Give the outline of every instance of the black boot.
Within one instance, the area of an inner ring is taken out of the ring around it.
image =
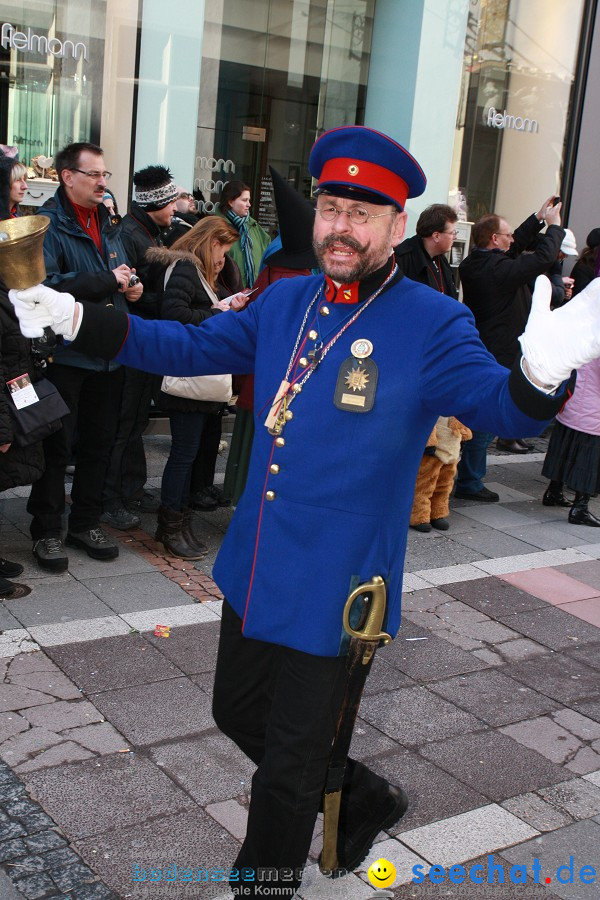
[[[200,540],[196,536],[193,530],[192,521],[193,509],[189,507],[184,507],[183,512],[183,520],[182,533],[184,538],[190,547],[201,555],[205,555],[208,550],[207,546]]]
[[[183,526],[183,513],[161,506],[158,511],[158,526],[155,536],[156,540],[162,542],[166,551],[173,556],[183,559],[195,560],[200,558],[205,554],[189,545],[182,532]]]
[[[548,487],[543,496],[542,501],[543,505],[548,506],[571,507],[571,503],[563,494],[563,483],[559,481],[551,480]]]
[[[576,492],[575,497],[575,501],[569,513],[568,518],[569,523],[594,527],[600,527],[600,520],[588,511],[588,506],[590,495],[584,493]]]

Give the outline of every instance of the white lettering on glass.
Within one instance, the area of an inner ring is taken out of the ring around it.
[[[55,57],[62,58],[71,57],[75,59],[82,58],[87,62],[88,54],[87,46],[82,42],[75,43],[71,40],[61,41],[57,36],[49,39],[46,35],[33,33],[30,27],[26,32],[17,31],[12,24],[6,22],[1,25],[0,44],[4,49],[11,49],[30,52],[45,55],[51,54]]]

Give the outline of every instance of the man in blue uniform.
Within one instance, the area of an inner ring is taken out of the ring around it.
[[[384,630],[394,636],[399,626],[403,563],[415,478],[425,442],[438,415],[455,415],[471,427],[502,433],[539,432],[569,396],[560,386],[577,366],[600,353],[600,322],[596,317],[598,282],[571,315],[573,303],[551,314],[545,307],[545,284],[540,285],[532,319],[522,339],[523,359],[511,372],[498,365],[479,340],[470,312],[455,301],[401,276],[392,251],[405,234],[405,199],[423,192],[426,180],[418,163],[396,141],[370,129],[351,125],[322,134],[310,154],[310,172],[319,181],[313,247],[325,274],[277,282],[243,312],[223,314],[196,328],[173,322],[146,322],[114,310],[106,314],[41,287],[11,294],[24,333],[31,337],[48,324],[76,345],[146,370],[184,375],[230,371],[255,373],[255,436],[247,484],[215,564],[214,577],[225,596],[214,693],[214,718],[255,763],[247,834],[235,864],[236,871],[274,870],[278,896],[292,896],[299,884],[321,802],[331,747],[346,686],[347,637],[341,624],[345,599],[356,585],[381,574],[389,592]],[[342,795],[337,849],[339,864],[350,871],[365,858],[376,835],[405,814],[407,795],[359,763],[348,759]],[[247,882],[242,885],[231,876],[231,889],[251,897]],[[266,886],[255,882],[256,896]]]

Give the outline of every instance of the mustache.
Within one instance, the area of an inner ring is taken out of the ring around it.
[[[313,247],[316,253],[327,249],[334,245],[342,245],[358,252],[363,252],[366,248],[356,240],[349,236],[345,235],[338,236],[333,234],[329,234],[321,241],[314,241]]]

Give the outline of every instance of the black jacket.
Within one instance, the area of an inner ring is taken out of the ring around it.
[[[434,262],[427,252],[420,237],[416,235],[404,241],[394,249],[394,253],[401,272],[410,279],[429,286],[438,291],[454,298],[458,297],[451,268],[444,254],[439,255],[434,259],[437,266],[437,272]]]
[[[10,400],[6,393],[5,387],[6,381],[28,372],[32,383],[38,378],[30,350],[30,341],[22,336],[13,308],[4,289],[0,285],[0,445],[11,443],[11,447],[7,452],[0,454],[0,492],[13,487],[31,484],[40,477],[44,469],[43,447],[41,442],[24,448],[16,447],[13,442],[12,418],[9,412]]]
[[[510,368],[519,353],[518,337],[523,332],[530,309],[531,297],[528,283],[548,270],[556,259],[565,233],[563,228],[551,224],[545,234],[538,239],[534,250],[530,253],[523,252],[531,246],[543,226],[533,214],[514,232],[514,241],[510,254],[499,250],[488,250],[476,248],[464,259],[459,268],[465,305],[471,309],[483,343],[499,363]]]
[[[135,269],[144,286],[144,292],[140,300],[134,303],[128,303],[128,312],[145,318],[158,318],[158,282],[160,275],[160,269],[151,265],[145,254],[150,248],[164,246],[164,235],[168,229],[161,229],[137,202],[132,202],[130,213],[123,218],[121,225],[121,235],[129,266]]]
[[[157,291],[159,318],[178,321],[183,324],[199,326],[205,320],[222,311],[212,307],[212,301],[203,286],[198,274],[197,265],[198,261],[192,254],[163,248],[149,249],[147,256],[152,266],[161,272],[157,285]],[[223,404],[207,401],[199,401],[173,396],[161,391],[158,400],[159,407],[166,411],[194,412],[201,411],[212,413],[219,412]],[[169,277],[166,290],[164,288],[164,279],[167,268],[172,262],[177,262]]]

